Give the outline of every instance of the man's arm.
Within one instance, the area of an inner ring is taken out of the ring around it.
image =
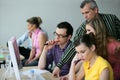
[[[73,43],[71,43],[68,47],[65,52],[65,54],[61,59],[59,63],[58,62],[57,67],[59,67],[61,69],[67,62],[72,61],[72,60],[76,53],[74,44],[78,43],[76,42],[79,41],[80,37],[85,33],[85,21],[77,30],[74,38]]]
[[[48,50],[44,47],[43,51],[39,59],[38,68],[41,69],[52,69],[48,67],[50,66],[48,65],[52,64],[53,60],[53,50],[52,49]]]
[[[120,42],[120,21],[115,15],[114,22],[115,20],[115,24],[116,30],[117,38]]]
[[[47,44],[46,46],[45,44],[41,55],[39,59],[39,61],[38,68],[41,69],[45,69],[47,67],[48,69],[48,65],[52,63],[53,61],[53,55],[52,55],[54,51],[53,52],[53,48],[55,45],[55,41],[51,40],[46,42]]]
[[[46,58],[48,51],[48,50],[44,48],[39,60],[38,68],[41,69],[45,69],[46,65]]]
[[[23,41],[26,41],[27,40],[29,35],[28,36],[28,32],[25,33],[20,37],[17,39],[17,45],[19,46],[25,42]]]

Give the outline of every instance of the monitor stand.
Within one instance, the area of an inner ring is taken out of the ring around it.
[[[16,80],[15,75],[15,73],[12,65],[12,61],[10,59],[9,63],[5,64],[4,74],[3,72],[1,79],[2,80]],[[19,70],[20,76],[22,80],[28,80],[29,78],[29,80],[31,79],[27,76],[22,74],[23,72],[22,68],[20,69]]]
[[[13,76],[14,70],[13,72],[13,67],[11,65],[11,61],[10,59],[9,63],[5,64],[5,68],[6,68],[3,74],[2,75],[1,80],[6,80],[8,78]]]

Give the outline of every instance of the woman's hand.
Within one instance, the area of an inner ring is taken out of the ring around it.
[[[32,60],[30,60],[28,59],[25,64],[26,65],[34,61]]]
[[[66,76],[61,76],[59,80],[68,80],[69,75],[64,75]]]
[[[29,60],[28,59],[25,63],[25,65],[29,64]]]
[[[76,65],[80,60],[77,55],[78,54],[76,54],[72,61],[73,62],[71,63]]]

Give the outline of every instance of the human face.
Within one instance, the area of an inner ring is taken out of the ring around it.
[[[58,45],[63,45],[69,40],[70,40],[69,36],[67,36],[66,32],[67,30],[63,28],[59,29],[58,27],[54,33],[55,37],[55,42],[56,40]]]
[[[96,34],[94,28],[89,25],[88,23],[86,26],[86,34],[93,33],[95,36]]]
[[[78,56],[78,59],[85,61],[90,61],[92,54],[94,50],[91,48],[93,47],[89,48],[83,43],[80,44],[80,45],[75,48]]]
[[[85,19],[89,21],[90,20],[94,18],[98,13],[98,9],[97,8],[93,9],[90,8],[90,3],[86,4],[82,9],[81,7],[81,11]]]
[[[27,28],[29,32],[30,32],[34,31],[35,27],[35,25],[30,23],[28,23]]]

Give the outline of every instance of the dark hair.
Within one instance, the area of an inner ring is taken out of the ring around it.
[[[28,19],[27,18],[27,22],[32,23],[30,24],[35,24],[37,28],[38,27],[40,27],[38,26],[42,23],[42,19],[39,17],[33,17]]]
[[[98,7],[95,1],[93,0],[85,0],[81,3],[80,8],[83,8],[86,4],[90,3],[90,8],[93,9],[98,8]]]
[[[66,36],[71,35],[73,34],[73,28],[70,23],[66,22],[62,22],[58,24],[57,27],[58,28],[65,28],[67,30],[66,34],[68,35]]]
[[[79,42],[77,42],[79,43],[74,46],[76,46],[81,45],[79,44],[84,43],[86,46],[90,48],[93,44],[94,45],[96,46],[96,44],[95,37],[93,33],[88,33],[90,34],[85,34],[81,37]]]

